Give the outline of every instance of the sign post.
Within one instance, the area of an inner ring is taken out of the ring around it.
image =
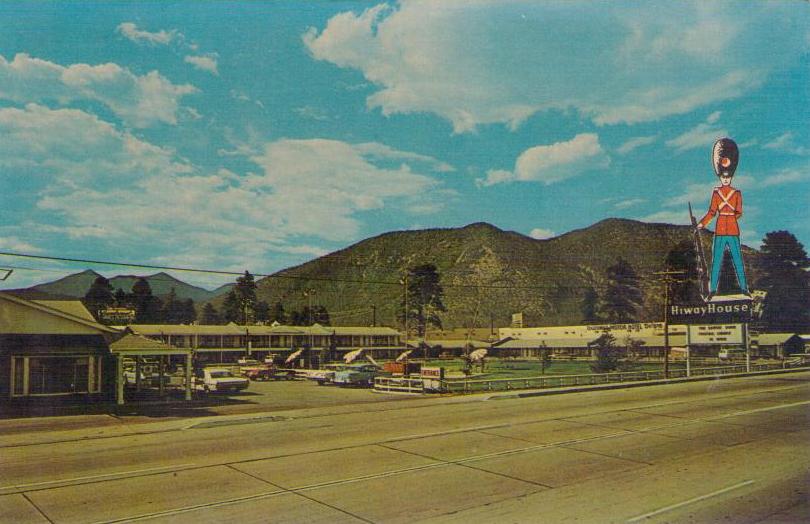
[[[686,376],[691,377],[690,357],[691,349],[691,342],[690,331],[691,331],[687,326],[686,337]]]

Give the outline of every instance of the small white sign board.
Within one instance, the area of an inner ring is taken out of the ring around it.
[[[720,345],[743,344],[743,324],[713,324],[709,325],[689,325],[689,344],[712,345]]]

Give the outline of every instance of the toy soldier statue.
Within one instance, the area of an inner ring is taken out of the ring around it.
[[[738,164],[739,154],[737,144],[729,138],[721,138],[715,142],[712,151],[712,162],[714,170],[721,184],[713,190],[708,212],[696,225],[697,231],[705,228],[715,216],[719,215],[716,222],[712,253],[712,260],[708,301],[717,293],[721,268],[725,251],[729,251],[740,289],[744,295],[750,296],[742,258],[738,221],[742,214],[742,193],[730,185]]]

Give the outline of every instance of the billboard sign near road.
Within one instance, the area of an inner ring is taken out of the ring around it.
[[[712,325],[692,325],[688,326],[689,332],[689,343],[703,345],[726,345],[743,344],[743,324],[714,324]]]

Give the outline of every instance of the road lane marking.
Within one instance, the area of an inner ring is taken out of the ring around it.
[[[125,477],[130,475],[157,471],[162,470],[175,470],[184,469],[196,466],[194,463],[166,466],[110,473],[97,475],[54,480],[34,483],[18,484],[8,486],[0,487],[0,491],[7,490],[12,490],[16,489],[26,491],[22,488],[30,488],[56,484],[63,484],[67,485],[73,482],[91,480],[95,480],[110,477],[115,477],[120,476]]]
[[[754,480],[748,480],[698,497],[697,497],[650,512],[627,520],[628,524],[646,519],[684,506],[705,500],[749,485],[754,483]]]

